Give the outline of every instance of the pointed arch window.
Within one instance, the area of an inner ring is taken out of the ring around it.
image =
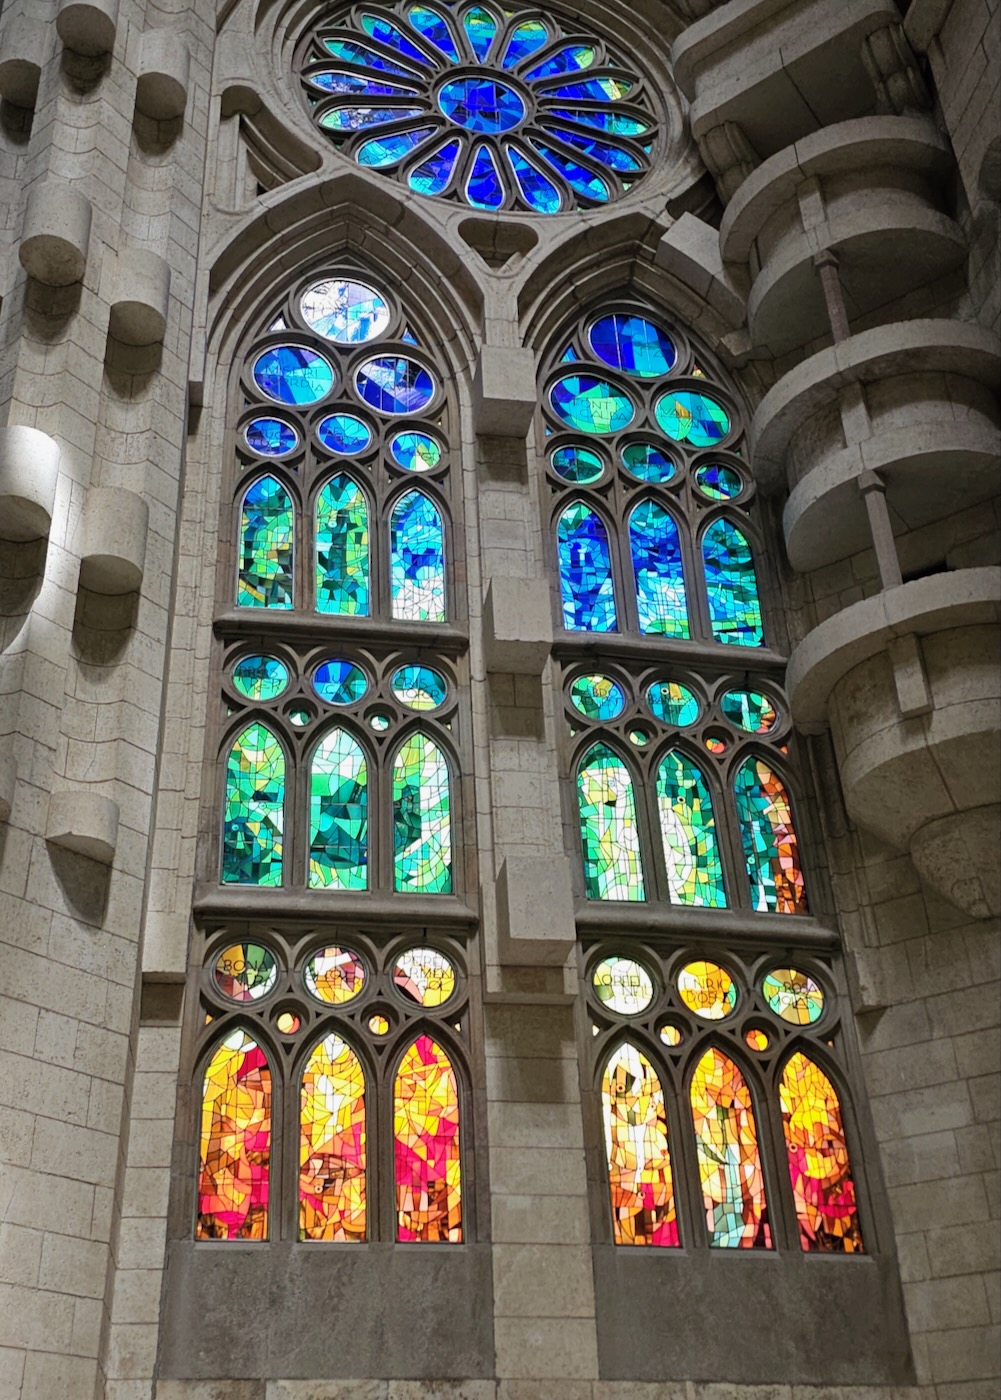
[[[245,1030],[237,1026],[217,1045],[205,1070],[201,1101],[201,1143],[196,1237],[200,1239],[263,1240],[268,1237],[269,1184],[272,1136],[272,1097],[271,1072],[265,1052]]]
[[[725,516],[720,516],[706,528],[702,541],[702,556],[712,632],[715,639],[725,644],[751,647],[763,645],[762,616],[754,560],[750,544],[741,529]]]
[[[400,1242],[461,1243],[463,1237],[459,1091],[457,1079],[448,1054],[429,1034],[421,1033],[406,1051],[397,1072],[394,1093],[394,1119],[397,1238]]]
[[[293,570],[294,516],[292,500],[288,492],[274,476],[266,475],[252,482],[243,494],[241,516],[241,546],[237,598],[238,606],[287,610],[293,607],[294,583]]]
[[[602,1080],[602,1103],[615,1243],[673,1246],[680,1244],[669,1147],[665,1100],[660,1081],[649,1059],[627,1041],[614,1050],[607,1063]]]
[[[230,746],[227,762],[222,865],[223,882],[272,886],[282,884],[286,764],[285,753],[279,739],[266,725],[255,721],[241,732]]]
[[[790,913],[806,911],[806,900],[797,839],[788,792],[782,780],[763,758],[752,756],[741,765],[735,777],[735,792],[738,818],[753,906],[757,909]]]
[[[337,1032],[330,1032],[314,1047],[303,1070],[300,1099],[300,1154],[299,1159],[300,1239],[334,1242],[361,1242],[367,1236],[367,1195],[366,1186],[367,1148],[365,1071],[357,1054]]]
[[[624,901],[641,900],[646,897],[636,813],[633,778],[628,765],[607,744],[597,744],[585,754],[578,772],[579,809],[584,856],[585,882],[589,898]]]
[[[754,1111],[748,1084],[734,1060],[717,1047],[710,1047],[698,1061],[691,1081],[690,1097],[703,1198],[711,1246],[721,1248],[770,1248],[772,1243]]]
[[[629,540],[636,586],[636,597],[639,629],[643,634],[686,638],[690,635],[686,595],[686,587],[678,526],[671,512],[654,499],[643,501],[629,512]]]
[[[393,616],[404,621],[423,622],[444,622],[446,618],[445,534],[440,512],[424,491],[412,490],[402,496],[393,508],[391,526],[391,576]]]
[[[681,750],[673,749],[660,761],[657,773],[657,796],[664,855],[670,898],[673,903],[696,906],[725,907],[726,897],[711,794],[700,767]]]
[[[806,1251],[855,1253],[863,1249],[856,1196],[839,1097],[825,1071],[802,1051],[796,1051],[787,1061],[779,1087],[784,1138],[802,1248]]]
[[[564,625],[574,631],[613,632],[617,630],[617,616],[608,532],[599,514],[581,502],[573,502],[559,516],[558,534]]]
[[[361,744],[345,729],[335,729],[323,737],[314,751],[310,766],[310,859],[309,882],[311,887],[362,890],[368,888],[368,762]]]
[[[333,477],[323,485],[317,497],[315,531],[316,569],[316,610],[324,614],[365,617],[370,613],[370,572],[369,507],[363,490],[352,477],[342,473]]]

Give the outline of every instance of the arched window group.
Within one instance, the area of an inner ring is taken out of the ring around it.
[[[202,984],[207,1013],[203,1061],[196,1238],[203,1240],[267,1240],[289,1232],[300,1241],[354,1244],[385,1237],[401,1243],[460,1243],[464,1239],[462,1106],[466,1092],[462,1043],[466,1033],[464,978],[454,957],[434,947],[401,947],[386,956],[354,939],[355,944],[307,948],[304,957],[287,959],[267,941],[222,942],[210,953]],[[281,1144],[296,1143],[294,1181]]]
[[[597,1055],[597,1093],[605,1143],[611,1235],[616,1244],[736,1249],[785,1247],[817,1252],[860,1253],[863,1240],[844,1111],[838,1089],[837,1015],[819,972],[762,963],[753,970],[730,956],[722,963],[681,953],[662,958],[645,948],[640,956],[599,954],[590,964],[588,991]]]

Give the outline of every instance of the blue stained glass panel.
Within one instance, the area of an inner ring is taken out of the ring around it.
[[[364,672],[354,663],[343,660],[335,660],[322,663],[313,673],[312,683],[317,695],[324,703],[334,705],[349,705],[355,703],[364,697],[368,687],[368,682]]]
[[[470,76],[454,79],[439,90],[437,100],[442,113],[454,123],[472,132],[493,134],[509,130],[525,118],[525,107],[523,101],[513,89],[496,80],[479,76]]]
[[[548,114],[555,118],[596,128],[609,134],[633,137],[640,135],[649,129],[649,123],[639,118],[621,112],[582,108],[570,108],[558,109],[552,108]]]
[[[475,208],[488,210],[501,208],[505,199],[505,191],[492,150],[486,145],[481,144],[476,149],[472,168],[467,182],[466,191],[468,201]]]
[[[331,478],[319,493],[316,506],[316,611],[330,615],[368,616],[370,580],[368,505],[360,485],[344,474]]]
[[[574,502],[563,511],[559,518],[557,534],[564,621],[567,630],[613,632],[618,630],[609,544],[606,528],[600,517],[583,502]]]
[[[326,113],[320,120],[320,126],[332,131],[346,133],[422,115],[422,108],[395,106],[372,107],[343,106]]]
[[[722,517],[710,524],[703,537],[702,549],[711,623],[714,639],[722,643],[745,646],[762,646],[764,640],[761,608],[752,552],[744,534],[730,521]]]
[[[599,454],[588,448],[570,445],[558,448],[552,453],[551,464],[555,473],[565,480],[577,484],[588,484],[598,480],[604,472],[604,463]]]
[[[418,665],[410,665],[399,669],[392,677],[391,686],[395,698],[407,708],[420,712],[432,711],[440,707],[447,697],[448,689],[446,681],[440,673],[429,667]]]
[[[409,177],[410,187],[417,193],[428,196],[438,195],[446,189],[451,180],[462,145],[460,139],[454,139],[439,148],[426,160],[411,171]]]
[[[571,129],[558,129],[554,127],[549,129],[552,135],[582,151],[606,166],[619,172],[634,173],[642,168],[638,159],[628,151],[611,143]]]
[[[415,97],[419,94],[417,88],[387,81],[379,82],[363,74],[339,73],[332,70],[320,70],[309,75],[309,82],[332,94],[373,97]]]
[[[486,9],[476,6],[466,12],[463,18],[463,24],[472,49],[478,61],[483,63],[492,45],[497,29],[496,20]]]
[[[683,565],[678,527],[670,513],[656,501],[643,501],[632,511],[629,520],[630,543],[635,576],[640,630],[644,633],[681,638],[690,637]]]
[[[459,63],[460,57],[452,33],[443,16],[429,7],[421,5],[414,5],[409,9],[407,17],[411,25],[425,38],[430,42],[452,63]]]
[[[296,345],[279,345],[265,350],[254,360],[253,379],[258,388],[267,396],[279,402],[292,405],[309,404],[319,401],[329,393],[334,383],[334,371],[326,359],[314,351]]]
[[[600,318],[591,326],[588,335],[591,346],[598,358],[611,367],[639,377],[654,378],[668,373],[676,361],[676,351],[668,335],[652,322],[636,314],[615,313]]]
[[[361,399],[383,414],[407,414],[420,412],[434,399],[437,384],[430,372],[417,362],[402,356],[384,356],[367,361],[357,370],[356,387]]]
[[[543,214],[552,214],[559,211],[562,201],[559,191],[552,181],[523,156],[515,147],[511,146],[506,151],[522,196],[529,207]]]
[[[429,433],[418,431],[409,431],[397,434],[393,439],[391,445],[392,456],[397,463],[406,470],[417,472],[434,470],[439,464],[443,455],[441,445]]]
[[[352,39],[332,38],[325,41],[325,45],[334,57],[342,61],[369,68],[381,72],[386,72],[412,78],[413,74],[370,47]]]
[[[610,191],[607,184],[601,177],[542,142],[534,141],[535,147],[566,181],[575,192],[584,197],[599,202],[606,202],[610,197]]]
[[[547,42],[549,35],[546,27],[540,20],[529,20],[521,23],[512,31],[503,55],[502,66],[509,69],[516,66],[537,51]]]
[[[605,434],[616,432],[627,427],[634,417],[635,408],[628,396],[605,381],[589,374],[569,374],[558,380],[550,390],[550,400],[558,417],[571,428],[582,432]]]
[[[596,56],[596,50],[588,45],[568,45],[558,50],[526,74],[527,81],[534,81],[567,73],[584,71],[594,63]]]
[[[739,472],[729,466],[721,464],[708,464],[700,467],[696,473],[696,482],[703,494],[714,500],[732,499],[742,492],[744,484]]]
[[[364,890],[368,885],[367,762],[358,741],[343,730],[335,730],[325,736],[314,752],[310,775],[310,840],[309,887]]]
[[[320,441],[329,451],[341,454],[357,454],[365,451],[371,445],[372,437],[370,429],[363,421],[352,415],[346,414],[335,414],[324,418],[318,426],[317,434]]]
[[[445,622],[446,618],[446,575],[444,529],[440,513],[424,492],[413,490],[401,497],[393,509],[391,521],[391,580],[393,617],[400,620]]]
[[[276,457],[286,456],[295,449],[299,441],[299,435],[292,426],[279,419],[268,417],[255,418],[246,426],[245,433],[246,441],[251,450],[261,455]]]
[[[631,443],[622,449],[622,460],[627,471],[638,480],[649,482],[668,482],[675,474],[675,465],[671,458],[653,443]]]
[[[561,357],[561,362],[566,363],[576,363],[580,358],[572,345],[569,345]]]
[[[361,26],[370,37],[396,50],[405,57],[415,60],[423,66],[431,67],[430,61],[426,54],[419,48],[394,24],[387,19],[371,14],[362,14],[361,19]]]
[[[588,78],[581,82],[557,87],[546,93],[547,97],[575,101],[585,100],[603,102],[617,101],[627,96],[633,86],[632,82],[610,77]]]
[[[657,403],[655,413],[659,425],[672,440],[680,442],[685,441],[695,447],[711,447],[721,441],[730,432],[730,420],[723,407],[702,393],[683,391],[668,392]]]
[[[273,477],[267,476],[255,481],[244,494],[241,525],[241,551],[236,602],[238,606],[287,610],[293,607],[293,542],[294,516],[291,498],[283,486]]]
[[[384,297],[366,284],[346,279],[328,279],[311,285],[300,298],[300,310],[307,325],[318,334],[338,344],[358,344],[374,339],[388,330],[392,317],[391,307]]]
[[[399,162],[427,138],[435,134],[435,128],[431,126],[423,126],[410,131],[393,134],[380,139],[373,139],[364,143],[355,154],[359,164],[372,168],[384,168]]]

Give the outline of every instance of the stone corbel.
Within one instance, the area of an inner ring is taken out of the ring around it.
[[[698,146],[707,167],[714,176],[721,199],[727,203],[746,178],[750,176],[760,163],[760,159],[740,125],[734,122],[727,121],[706,131],[698,139]]]
[[[931,96],[917,65],[917,60],[900,23],[895,23],[868,34],[862,41],[861,57],[875,89],[878,113],[902,115],[909,112],[931,110]]]
[[[550,966],[564,964],[577,943],[570,862],[564,853],[554,853],[549,856],[534,858],[522,856],[504,858],[496,884],[498,929],[501,961],[516,966]]]
[[[549,656],[553,641],[552,606],[548,581],[540,577],[518,578],[498,576],[489,581],[484,610],[484,630],[487,668],[489,672],[541,676]]]

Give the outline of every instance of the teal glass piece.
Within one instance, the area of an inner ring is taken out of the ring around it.
[[[337,344],[344,345],[365,343],[384,334],[392,321],[392,310],[386,298],[366,284],[346,279],[329,279],[311,285],[300,299],[300,310],[306,324],[319,335]]]
[[[411,171],[408,178],[409,185],[415,192],[427,196],[435,196],[441,194],[451,182],[458,157],[462,149],[462,142],[458,139],[453,139],[433,152],[426,160]]]
[[[323,419],[317,429],[317,436],[324,447],[329,451],[342,455],[351,455],[363,453],[372,445],[372,434],[369,428],[364,422],[353,415],[338,413]]]
[[[409,70],[400,66],[368,45],[349,39],[335,37],[325,41],[325,46],[334,57],[340,61],[372,69],[378,72],[386,72],[410,78],[414,76]]]
[[[481,134],[494,134],[510,130],[524,120],[526,114],[524,102],[513,89],[499,81],[480,76],[455,78],[438,90],[437,101],[440,109],[446,118],[466,130]]]
[[[408,344],[419,346],[421,342],[409,325],[402,332],[401,340]]]
[[[730,466],[719,464],[707,464],[698,468],[696,475],[696,483],[704,495],[713,500],[731,500],[742,492],[744,484],[739,472]]]
[[[359,743],[344,730],[336,729],[323,738],[314,750],[310,771],[310,833],[309,888],[363,890],[368,887],[368,770],[365,755]]]
[[[622,687],[614,680],[602,674],[590,674],[577,677],[570,686],[570,699],[575,708],[588,719],[600,722],[606,722],[619,718],[625,707],[626,698]]]
[[[253,378],[256,385],[265,395],[279,402],[290,405],[302,405],[318,402],[330,392],[334,383],[334,372],[329,362],[321,355],[304,347],[295,345],[279,345],[265,350],[254,361]]]
[[[279,457],[288,456],[299,445],[299,435],[292,426],[279,419],[270,417],[260,417],[250,421],[245,430],[245,439],[250,450],[262,456]]]
[[[518,24],[512,32],[505,48],[502,60],[502,66],[507,69],[516,67],[546,44],[549,34],[545,24],[539,20],[526,20]]]
[[[587,133],[578,131],[570,127],[561,128],[545,124],[545,128],[551,135],[581,151],[603,165],[618,172],[633,173],[640,171],[642,166],[638,158],[626,149],[606,140],[602,140]]]
[[[287,689],[290,679],[288,667],[280,659],[270,656],[256,654],[243,657],[234,665],[232,675],[233,686],[239,694],[254,702],[266,702],[276,699]]]
[[[696,696],[686,687],[676,682],[654,682],[648,687],[646,695],[647,703],[653,716],[666,725],[673,728],[686,728],[697,722],[701,713],[701,706]]]
[[[555,184],[532,163],[514,146],[508,146],[507,155],[522,197],[527,205],[534,211],[545,214],[552,214],[558,212],[561,206],[562,198]]]
[[[290,610],[293,605],[293,540],[294,518],[292,502],[288,492],[274,477],[267,476],[254,482],[244,494],[241,525],[241,553],[236,602],[238,606]]]
[[[725,438],[730,430],[730,420],[723,407],[704,394],[684,390],[670,391],[659,400],[655,410],[657,421],[668,437],[677,442],[687,442],[690,446],[701,448],[714,446]]]
[[[721,516],[706,529],[702,542],[703,562],[713,639],[724,644],[755,647],[764,645],[762,615],[753,557],[749,543],[737,526]]]
[[[360,165],[372,168],[382,169],[396,164],[402,160],[425,140],[436,133],[436,127],[426,125],[404,132],[396,133],[367,141],[357,150],[355,158]]]
[[[431,373],[417,362],[404,356],[383,356],[365,362],[357,371],[355,382],[358,394],[367,404],[381,413],[391,415],[419,413],[429,405],[435,396],[437,386]]]
[[[599,359],[612,368],[641,378],[656,378],[669,372],[675,364],[676,352],[673,344],[665,332],[647,318],[631,313],[614,313],[599,318],[589,327],[588,336],[591,347]]]
[[[582,108],[551,108],[548,114],[557,119],[595,128],[608,134],[635,137],[650,129],[650,123],[635,116],[619,112]]]
[[[608,535],[602,519],[583,502],[573,502],[560,514],[557,532],[564,625],[567,630],[602,632],[617,632],[617,620]]]
[[[415,711],[424,712],[436,710],[444,703],[448,692],[447,682],[438,671],[424,665],[408,665],[397,670],[391,679],[391,688],[394,696],[401,704]]]
[[[672,515],[656,501],[646,500],[635,507],[629,518],[629,536],[636,583],[637,603],[640,631],[646,634],[686,639],[690,636],[683,562],[678,527]]]
[[[587,200],[601,203],[610,200],[611,191],[607,183],[596,173],[555,150],[544,142],[533,139],[534,147],[549,163],[576,193]]]
[[[629,426],[635,415],[635,407],[627,395],[599,377],[584,373],[567,374],[552,386],[549,396],[552,407],[561,421],[576,431],[600,434],[614,433]]]
[[[463,19],[463,24],[468,40],[478,62],[483,63],[492,46],[497,30],[497,22],[488,10],[480,6],[475,6],[465,12]]]
[[[398,751],[393,764],[395,887],[397,891],[430,894],[448,894],[452,892],[452,855],[450,779],[447,761],[439,747],[427,736],[419,732],[409,736]]]
[[[387,18],[371,14],[362,14],[360,24],[369,37],[394,49],[404,57],[415,61],[423,67],[432,67],[431,63],[424,51],[417,47],[401,29]]]
[[[659,447],[653,443],[630,443],[623,448],[621,455],[623,464],[630,475],[641,481],[663,483],[672,479],[676,471],[675,462]]]
[[[444,529],[440,513],[430,499],[421,491],[413,490],[402,496],[393,509],[391,520],[391,573],[392,615],[396,620],[446,622],[446,573]]]
[[[578,771],[577,789],[584,867],[585,891],[589,899],[639,903],[646,897],[632,776],[623,760],[606,745],[600,743],[593,746],[584,757]]]
[[[682,753],[676,750],[665,755],[658,768],[657,783],[658,810],[670,898],[672,903],[693,906],[723,908],[727,904],[710,791],[699,767]]]
[[[434,470],[439,466],[443,455],[443,449],[436,439],[426,432],[414,430],[398,433],[392,440],[390,449],[394,459],[399,466],[406,470],[419,473]]]
[[[333,132],[345,134],[422,115],[422,108],[399,106],[366,107],[358,106],[342,106],[325,113],[320,119],[320,125]]]
[[[751,756],[738,770],[734,782],[736,806],[749,883],[752,906],[755,910],[794,914],[808,912],[805,888],[789,797],[783,782],[763,759]]]
[[[471,171],[466,186],[466,199],[472,207],[483,210],[497,210],[503,205],[506,197],[505,190],[494,154],[489,146],[482,144],[476,148]]]
[[[416,97],[419,93],[417,87],[386,81],[377,81],[367,75],[324,70],[311,73],[307,81],[334,95],[362,97]]]
[[[222,881],[226,883],[273,887],[282,884],[284,810],[286,761],[281,743],[264,724],[252,723],[237,737],[228,754],[222,846]]]
[[[407,13],[407,18],[416,31],[437,48],[450,63],[456,64],[460,62],[460,56],[450,28],[444,16],[436,10],[424,5],[412,5]]]
[[[565,73],[580,72],[592,66],[596,58],[596,50],[589,45],[571,44],[558,49],[541,63],[527,73],[525,78],[530,82],[561,75]]]
[[[599,480],[604,471],[605,465],[599,454],[586,447],[572,445],[560,447],[554,450],[551,457],[552,470],[564,480],[577,484],[589,484]]]
[[[342,659],[321,663],[312,674],[312,686],[317,695],[325,704],[344,706],[356,703],[364,697],[368,688],[368,680],[363,670],[354,663]]]
[[[318,495],[316,507],[316,542],[315,546],[316,610],[323,615],[368,616],[370,609],[370,577],[368,505],[361,487],[351,478],[342,474],[329,480]]]
[[[778,717],[775,706],[767,696],[760,692],[749,690],[733,690],[724,694],[720,702],[722,713],[736,727],[751,734],[762,734],[770,732],[776,725]]]
[[[630,81],[607,76],[587,79],[583,81],[550,89],[547,93],[548,98],[575,101],[615,102],[626,97],[635,85]]]

